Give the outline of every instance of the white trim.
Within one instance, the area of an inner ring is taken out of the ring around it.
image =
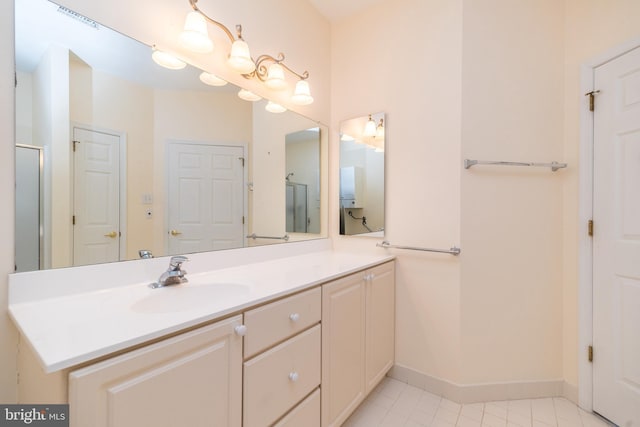
[[[404,366],[397,364],[392,367],[387,376],[445,398],[461,404],[480,402],[557,397],[562,396],[575,400],[571,387],[563,379],[556,379],[529,381],[506,382],[471,384],[459,384],[440,378],[425,374]]]
[[[588,101],[582,100],[580,109],[579,178],[579,214],[578,295],[578,349],[578,405],[586,411],[592,411],[593,405],[593,374],[592,365],[587,359],[587,347],[592,344],[593,332],[593,313],[592,240],[587,233],[587,224],[593,213],[593,140],[594,136],[593,121],[593,114],[588,110]],[[640,47],[640,38],[635,38],[618,46],[614,47],[584,63],[581,67],[580,74],[580,81],[581,95],[598,88],[594,88],[594,69],[623,55],[636,48]]]

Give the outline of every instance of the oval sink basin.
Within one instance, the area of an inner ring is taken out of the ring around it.
[[[206,306],[210,306],[213,308],[232,303],[239,298],[246,297],[249,293],[249,288],[245,285],[233,283],[218,283],[203,285],[195,285],[187,283],[186,284],[169,286],[161,288],[154,289],[152,294],[134,303],[131,307],[135,312],[158,313],[167,313],[193,310]]]

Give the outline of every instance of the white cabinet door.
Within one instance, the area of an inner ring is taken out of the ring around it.
[[[337,426],[342,424],[386,374],[394,363],[395,345],[395,271],[393,262],[389,262],[366,271],[356,273],[323,286],[322,317],[322,376],[321,398],[322,427]]]
[[[321,392],[322,410],[322,427],[341,425],[363,400],[365,395],[364,361],[365,357],[365,273],[357,273],[322,286],[322,383]]]
[[[395,282],[394,263],[386,263],[367,272],[366,295],[366,361],[365,365],[366,373],[366,386],[365,391],[368,395],[372,390],[384,377],[394,363],[395,345]]]
[[[71,373],[69,379],[70,425],[77,427],[128,427],[151,426],[157,427],[198,426],[241,426],[242,370],[242,337],[236,335],[234,328],[241,324],[242,316],[237,316],[92,365]]]

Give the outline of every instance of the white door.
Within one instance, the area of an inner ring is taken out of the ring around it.
[[[181,143],[170,143],[168,147],[168,181],[168,248],[169,254],[179,254],[242,247],[244,243],[244,148],[237,146],[222,146]]]
[[[595,88],[599,90],[594,115],[594,197],[593,216],[594,221],[593,258],[593,343],[594,348],[593,371],[593,410],[620,426],[640,426],[640,47],[595,69]]]
[[[119,192],[120,156],[120,136],[78,128],[74,128],[73,134],[74,142],[74,191],[73,266],[119,261],[120,235],[119,206],[120,196]]]

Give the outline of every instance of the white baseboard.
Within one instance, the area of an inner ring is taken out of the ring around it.
[[[467,403],[522,399],[557,397],[564,397],[577,404],[578,388],[561,379],[537,381],[509,382],[474,384],[458,384],[422,373],[397,364],[392,367],[387,376],[437,395],[441,396],[458,403]]]

